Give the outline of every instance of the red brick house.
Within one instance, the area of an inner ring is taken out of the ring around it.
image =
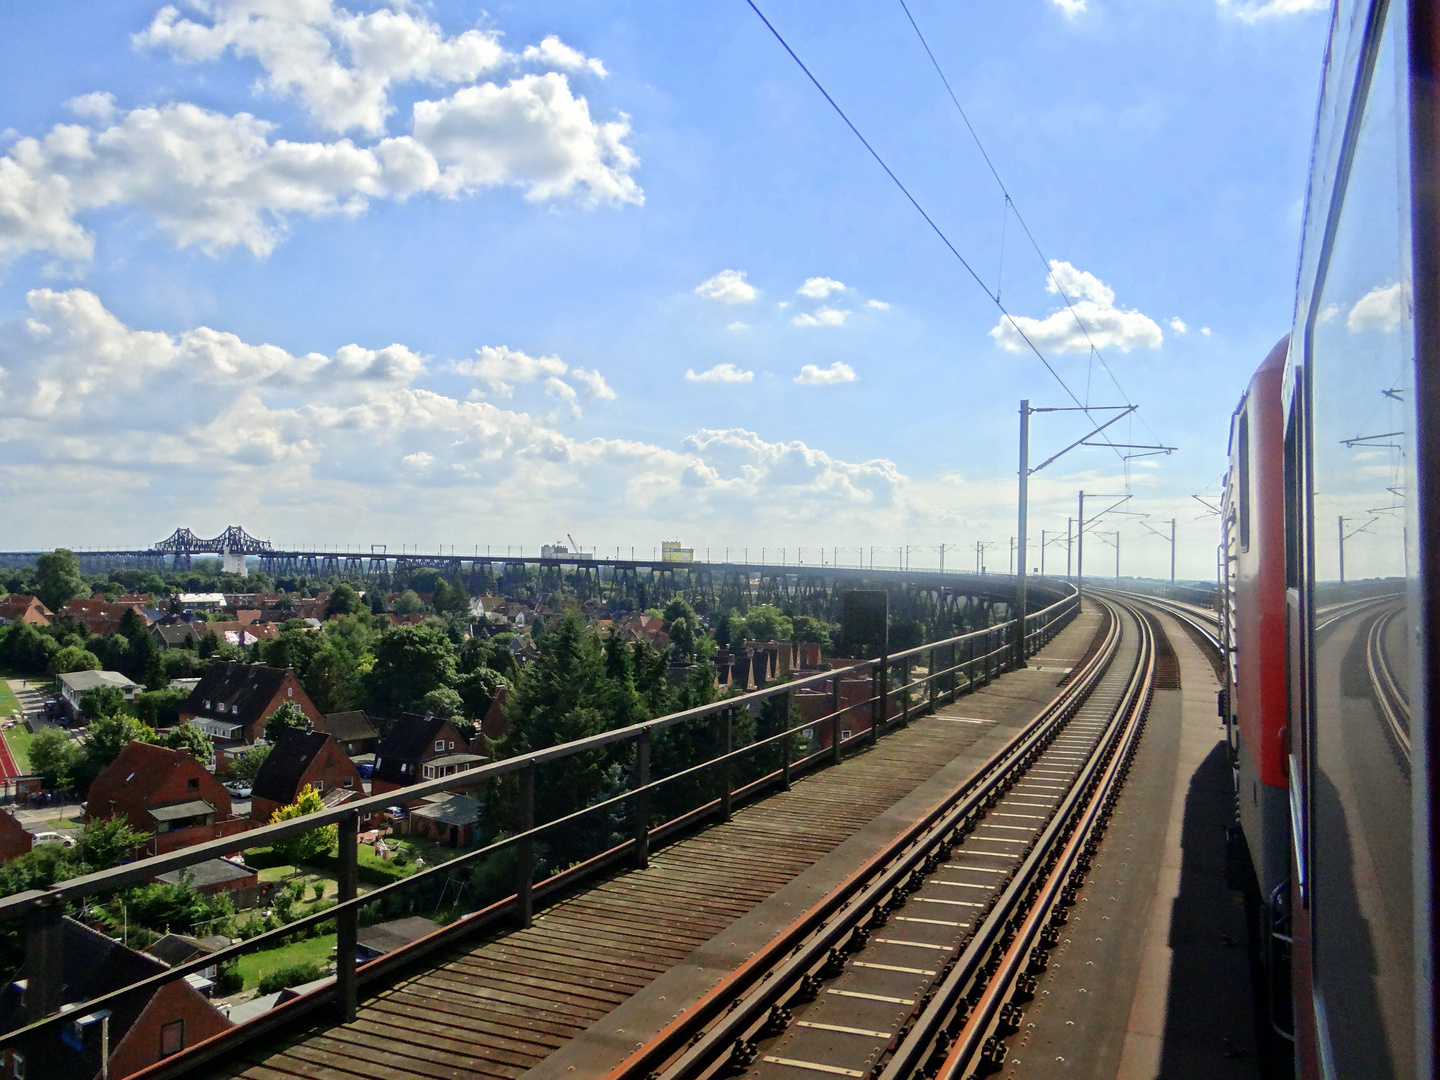
[[[802,690],[795,693],[795,708],[802,720],[802,731],[822,748],[831,745],[832,722],[822,719],[830,714],[834,682],[825,683],[823,691]],[[841,707],[850,709],[840,719],[842,741],[857,734],[870,731],[873,705],[866,703],[872,692],[870,680],[862,678],[848,678],[840,680]],[[900,695],[892,693],[889,704],[889,718],[893,718],[901,713]]]
[[[0,599],[0,624],[23,623],[39,626],[49,626],[54,615],[36,597],[22,594],[10,594]]]
[[[9,811],[0,810],[0,865],[30,851],[33,845],[33,837]]]
[[[250,819],[253,826],[268,823],[275,811],[294,802],[304,787],[311,786],[325,798],[336,792],[348,791],[356,795],[363,794],[362,782],[354,764],[331,735],[320,731],[304,732],[292,730],[286,732],[274,746],[256,775],[253,786]]]
[[[103,595],[96,595],[88,598],[74,598],[65,605],[62,613],[82,624],[90,634],[111,635],[118,630],[121,618],[127,610],[135,610],[143,625],[149,626],[151,621],[138,605],[107,601]]]
[[[186,750],[178,750],[132,741],[92,783],[87,796],[87,820],[124,816],[135,829],[151,837],[141,848],[142,855],[161,854],[197,843],[235,834],[245,829],[246,821],[233,815],[229,792]]]
[[[485,757],[471,752],[467,742],[450,721],[434,717],[419,718],[410,716],[393,723],[378,745],[372,780],[372,794],[378,794],[471,769],[485,761]]]
[[[323,716],[311,701],[292,671],[259,664],[217,661],[206,669],[199,682],[179,710],[179,723],[193,722],[214,739],[224,742],[252,744],[263,735],[266,720],[284,704],[291,703],[299,707],[312,724],[323,725]]]
[[[230,1028],[232,1023],[183,977],[163,984],[151,992],[130,993],[115,1000],[110,1006],[108,1076],[122,1078]],[[67,917],[62,920],[59,974],[62,1001],[73,1006],[169,970],[158,957],[139,953]],[[91,1013],[67,1025],[57,1025],[12,1041],[5,1049],[6,1076],[44,1077],[48,1080],[95,1080],[102,1072],[102,1029]],[[19,984],[11,982],[0,994],[0,1021],[8,1031],[23,1026],[26,1020]],[[26,968],[21,967],[21,976],[30,977]]]

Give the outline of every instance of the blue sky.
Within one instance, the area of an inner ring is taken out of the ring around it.
[[[147,543],[181,524],[208,535],[233,522],[280,542],[533,547],[571,532],[586,547],[648,550],[667,537],[711,551],[835,548],[851,563],[860,548],[913,546],[912,563],[935,564],[937,547],[995,541],[986,563],[1003,569],[1014,516],[1016,402],[1068,405],[1064,390],[999,322],[996,307],[893,186],[745,3],[394,4],[212,0],[206,3],[9,6],[0,18],[0,493],[8,507],[0,547]],[[1078,451],[1034,479],[1032,529],[1063,530],[1077,490],[1128,491],[1153,524],[1179,517],[1181,576],[1213,573],[1214,525],[1189,496],[1217,489],[1229,413],[1251,370],[1290,323],[1302,202],[1327,14],[1314,2],[1041,0],[1002,5],[913,1],[910,6],[1020,211],[1143,422],[1118,424],[1116,434],[1180,448],[1124,471],[1113,452]],[[1077,334],[928,61],[899,4],[768,0],[761,7],[1082,399],[1104,406],[1124,399]],[[1133,519],[1120,519],[1123,573],[1168,573],[1168,546]],[[1076,415],[1036,417],[1033,453],[1040,459],[1084,432]]]

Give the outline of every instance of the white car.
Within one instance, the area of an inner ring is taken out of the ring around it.
[[[53,831],[46,831],[33,834],[33,844],[37,845],[47,843],[60,843],[66,847],[72,847],[76,844],[73,837]]]
[[[224,784],[228,792],[235,798],[246,799],[251,797],[253,789],[251,785],[240,781],[234,781]]]

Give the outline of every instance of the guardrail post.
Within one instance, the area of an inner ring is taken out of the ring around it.
[[[794,691],[789,691],[781,697],[783,712],[781,727],[782,736],[781,741],[781,761],[782,789],[788,791],[791,786],[792,730],[791,721],[794,698]]]
[[[725,709],[722,714],[722,754],[726,756],[721,768],[722,790],[721,804],[722,819],[728,821],[732,818],[733,802],[732,763],[728,757],[733,748],[734,709]]]
[[[882,656],[877,666],[872,669],[872,685],[871,689],[872,705],[872,721],[870,735],[870,741],[872,745],[878,742],[881,725],[885,723],[888,717],[888,656]]]
[[[927,685],[927,698],[931,713],[935,712],[938,707],[936,664],[936,650],[933,646],[928,652]]]
[[[840,764],[842,759],[840,713],[842,702],[841,677],[838,672],[834,675],[832,683],[830,708],[831,712],[832,763],[836,765]]]
[[[910,689],[912,665],[910,659],[904,659],[900,665],[901,678],[900,680],[902,697],[901,704],[901,727],[908,727],[911,709],[910,702],[911,693]]]
[[[649,839],[649,825],[651,800],[649,791],[642,790],[637,792],[634,808],[635,865],[641,869],[648,867]],[[637,789],[644,788],[650,783],[651,761],[651,739],[648,729],[640,733],[637,740],[635,782]]]
[[[534,852],[533,838],[526,835],[517,842],[516,876],[517,915],[521,928],[530,928],[533,920],[533,900]],[[519,806],[520,814],[519,827],[522,834],[527,834],[535,828],[535,812],[534,803],[536,766],[532,763],[519,772]]]
[[[336,972],[336,1007],[341,1023],[352,1023],[356,1020],[358,996],[356,975],[358,938],[358,906],[341,907],[337,913]],[[356,898],[358,890],[358,834],[359,814],[352,814],[338,822],[338,885],[337,900],[341,905]]]
[[[59,904],[45,903],[27,917],[25,928],[26,963],[28,979],[25,995],[26,1019],[33,1023],[59,1011],[63,1001],[62,970],[62,909]]]

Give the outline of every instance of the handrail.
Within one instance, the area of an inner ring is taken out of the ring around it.
[[[846,676],[866,675],[873,681],[870,695],[796,726],[788,707],[782,730],[658,779],[649,779],[647,753],[630,789],[557,818],[537,824],[362,895],[341,898],[338,904],[237,944],[118,989],[84,1004],[87,1009],[230,959],[331,919],[354,928],[361,906],[515,846],[527,853],[537,838],[584,818],[633,800],[638,821],[636,836],[590,863],[630,850],[645,858],[649,838],[717,807],[728,817],[735,792],[729,780],[729,765],[779,743],[785,755],[781,769],[742,783],[739,791],[748,794],[779,778],[787,787],[792,771],[829,758],[838,763],[844,750],[909,722],[909,691],[928,682],[932,688],[928,704],[933,710],[941,694],[957,695],[987,681],[1014,660],[1010,634],[1013,619],[987,628],[787,682],[593,736],[503,759],[463,772],[352,801],[330,809],[218,839],[0,899],[0,922],[29,915],[53,923],[63,903],[156,878],[161,874],[335,824],[342,824],[342,850],[348,833],[352,850],[355,825],[365,813],[432,794],[471,788],[498,778],[599,748],[632,741],[644,748],[653,734],[687,722],[758,707],[775,698],[832,683],[832,703],[840,705],[835,689]],[[716,769],[726,778],[724,795],[683,811],[674,819],[651,827],[639,812],[663,786]],[[1053,630],[1078,611],[1078,593],[1067,585],[1071,594],[1026,617],[1026,652],[1044,645]],[[788,742],[799,727],[832,727],[832,744],[791,763]],[[908,673],[908,661],[923,654],[931,658],[925,678],[890,686],[888,671],[898,663]],[[4,1042],[35,1035],[72,1014],[50,1013],[0,1037]],[[869,709],[871,730],[841,740],[840,717]],[[528,879],[509,898],[527,919],[530,893],[550,890]],[[941,651],[983,641],[986,647],[959,661],[952,651],[949,665],[935,663]],[[349,1010],[354,1011],[354,961],[349,965]],[[887,708],[899,693],[904,710],[892,720]],[[571,878],[568,871],[548,879]],[[506,901],[485,910],[498,912]]]

